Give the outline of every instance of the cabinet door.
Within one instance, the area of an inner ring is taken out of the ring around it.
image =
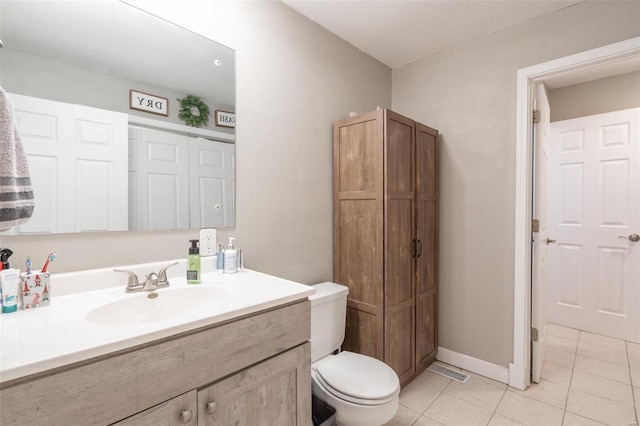
[[[198,391],[198,425],[205,426],[245,425],[249,426],[272,425],[309,425],[311,421],[311,397],[310,344],[306,343],[291,350],[235,374],[230,377]]]
[[[385,335],[384,342],[385,352],[384,361],[398,374],[401,384],[408,382],[415,374],[415,321],[414,260],[415,252],[414,233],[415,185],[413,164],[415,137],[415,122],[391,111],[385,110],[386,125],[385,144],[385,238],[384,242],[385,266],[384,294],[385,300]]]
[[[438,171],[437,131],[421,124],[417,124],[416,133],[416,238],[417,242],[416,273],[416,372],[420,372],[434,360],[437,350],[437,247]]]
[[[114,424],[114,426],[155,426],[159,425],[174,426],[195,426],[197,423],[196,411],[197,397],[196,390],[194,390],[157,405]]]
[[[384,326],[383,263],[383,151],[384,111],[380,110],[336,122],[334,128],[334,281],[349,288],[347,307],[344,349],[384,360]]]

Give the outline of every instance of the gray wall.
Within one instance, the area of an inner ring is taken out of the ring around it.
[[[597,114],[633,108],[640,107],[640,71],[638,71],[556,89],[549,90],[549,102],[551,109],[551,122]]]
[[[640,35],[640,2],[612,2],[585,2],[539,18],[517,27],[491,35],[455,49],[444,52],[392,71],[393,109],[438,129],[441,133],[441,162],[439,343],[442,347],[506,367],[513,357],[515,150],[516,128],[516,75],[518,69]]]
[[[235,229],[223,229],[218,238],[225,243],[227,235],[237,237],[237,246],[244,250],[246,267],[305,283],[314,283],[332,279],[332,123],[352,110],[362,112],[391,106],[391,70],[279,2],[202,2],[197,0],[177,2],[158,2],[142,0],[134,2],[157,14],[237,50],[237,212]],[[13,265],[22,266],[27,255],[35,259],[43,259],[53,249],[59,254],[51,271],[58,272],[183,257],[187,255],[188,239],[197,238],[198,230],[184,231],[109,233],[11,237],[2,237],[0,244],[15,250]]]

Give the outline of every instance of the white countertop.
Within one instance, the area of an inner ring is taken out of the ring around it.
[[[201,327],[210,325],[305,298],[315,293],[313,287],[245,269],[234,274],[224,274],[220,272],[202,273],[202,283],[197,286],[225,286],[232,290],[233,296],[220,306],[215,306],[209,311],[186,312],[175,317],[153,322],[122,325],[101,325],[88,322],[85,317],[94,308],[139,294],[135,293],[125,293],[126,275],[117,275],[118,286],[113,286],[112,269],[105,269],[77,273],[52,275],[51,304],[47,306],[0,315],[0,383],[88,359]],[[185,264],[181,264],[170,269],[178,277],[169,278],[171,288],[196,286],[187,284],[182,272]],[[86,291],[88,280],[102,279],[109,276],[109,284],[100,283],[90,284],[96,290]],[[157,267],[146,271],[158,271]],[[78,293],[78,287],[86,290]]]

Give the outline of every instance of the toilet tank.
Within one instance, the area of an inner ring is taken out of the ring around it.
[[[345,336],[346,312],[346,304],[348,292],[348,287],[330,282],[313,285],[316,291],[314,295],[308,296],[311,303],[311,361],[314,362],[333,352],[341,346]]]

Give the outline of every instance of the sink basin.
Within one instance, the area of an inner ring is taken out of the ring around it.
[[[86,315],[86,319],[90,322],[103,325],[128,325],[166,320],[200,312],[207,312],[229,300],[233,294],[230,289],[220,286],[191,286],[189,287],[166,288],[151,292],[135,293],[123,299],[100,306],[92,310]]]

